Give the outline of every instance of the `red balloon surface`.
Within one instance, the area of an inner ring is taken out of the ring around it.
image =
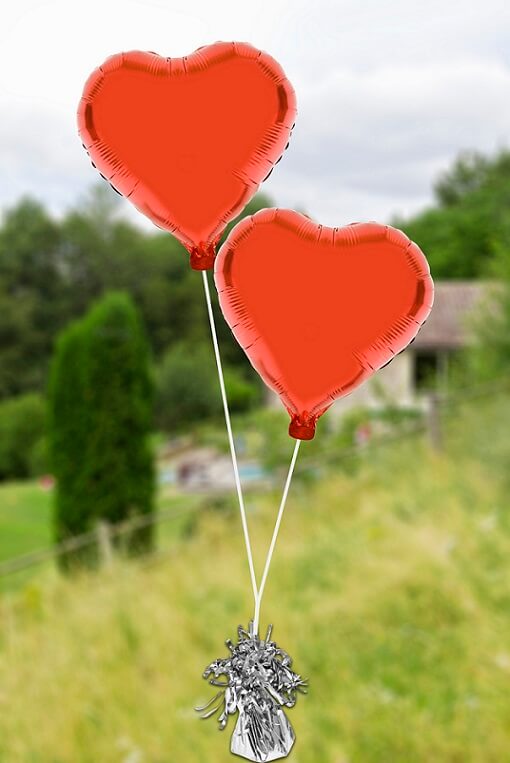
[[[157,225],[175,235],[190,252],[191,264],[195,269],[208,269],[213,266],[216,245],[225,227],[245,206],[281,156],[288,142],[296,113],[295,94],[280,65],[268,55],[247,44],[232,42],[206,46],[183,58],[165,58],[153,53],[133,51],[112,56],[92,74],[86,83],[78,111],[79,133],[94,165],[115,188]]]
[[[220,250],[215,265],[215,279],[222,311],[236,338],[267,385],[279,395],[291,417],[289,433],[297,439],[313,439],[317,419],[327,410],[334,400],[351,392],[410,343],[432,309],[433,285],[425,255],[400,230],[375,223],[354,224],[339,228],[330,228],[316,224],[308,218],[292,210],[268,209],[242,220],[232,231]]]

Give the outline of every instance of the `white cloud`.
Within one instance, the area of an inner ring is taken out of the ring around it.
[[[404,69],[386,67],[367,72],[338,71],[315,87],[304,88],[300,99],[297,126],[280,173],[273,173],[269,186],[278,200],[295,198],[298,188],[301,202],[312,214],[319,214],[324,223],[334,225],[338,220],[386,217],[393,211],[407,212],[421,206],[429,196],[431,184],[440,170],[445,169],[460,149],[473,148],[489,151],[509,143],[510,130],[510,70],[496,63],[459,62],[451,65],[410,66]]]
[[[387,219],[394,212],[412,212],[429,201],[432,181],[461,149],[474,148],[489,151],[506,144],[510,135],[510,70],[508,63],[510,4],[496,0],[407,0],[340,0],[259,0],[254,4],[228,0],[90,0],[85,4],[69,0],[19,0],[4,10],[0,37],[0,207],[14,202],[22,193],[33,193],[58,212],[72,204],[85,187],[97,178],[78,140],[74,113],[86,76],[110,53],[134,48],[155,50],[166,55],[181,55],[215,39],[245,39],[273,54],[282,64],[297,90],[299,115],[290,148],[264,187],[280,205],[299,206],[327,224],[370,218]]]

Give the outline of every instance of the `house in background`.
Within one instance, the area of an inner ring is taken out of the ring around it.
[[[434,304],[431,313],[415,339],[409,346],[363,385],[345,398],[336,402],[334,407],[340,412],[358,406],[377,407],[387,401],[403,406],[414,406],[421,403],[427,395],[435,391],[444,391],[448,390],[449,368],[452,357],[473,341],[472,324],[477,311],[486,300],[489,289],[488,283],[472,281],[440,281],[435,284]]]
[[[476,312],[487,297],[490,284],[473,281],[444,281],[435,283],[434,305],[428,319],[412,343],[370,379],[347,396],[336,401],[330,411],[337,415],[356,407],[376,408],[389,403],[405,407],[421,405],[432,391],[446,391],[448,387],[449,366],[452,358],[472,341],[471,323]],[[275,394],[271,393],[272,402],[278,402]]]
[[[434,305],[427,321],[421,329],[412,345],[405,353],[411,364],[411,394],[416,398],[423,392],[448,390],[450,360],[461,350],[473,342],[473,320],[482,305],[486,303],[489,292],[489,284],[481,282],[463,281],[441,282],[436,284]]]

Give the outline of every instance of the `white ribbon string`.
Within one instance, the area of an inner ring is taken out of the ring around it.
[[[295,465],[301,441],[296,440],[292,457],[277,517],[269,550],[266,559],[264,570],[255,603],[254,624],[254,633],[258,634],[261,604],[272,558],[278,535],[293,475]]]
[[[219,350],[217,335],[208,282],[207,271],[203,270],[202,275],[213,344],[217,368],[229,444],[239,505],[251,580],[255,605],[256,606],[258,598],[258,593],[248,526],[239,474],[237,459],[232,431],[221,360]]]
[[[204,289],[218,375],[232,462],[247,555],[255,607],[254,612],[254,634],[258,633],[261,605],[263,595],[287,499],[299,450],[301,440],[296,440],[271,541],[267,555],[259,589],[257,585],[251,543],[240,479],[237,458],[232,430],[218,341],[207,275],[207,270],[202,272]]]

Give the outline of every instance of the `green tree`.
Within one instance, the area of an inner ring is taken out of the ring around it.
[[[241,372],[238,368],[232,366],[224,368],[224,378],[230,411],[233,413],[243,413],[255,407],[261,402],[263,395],[263,387],[259,380],[257,375],[252,371],[252,379],[248,380]]]
[[[493,157],[485,157],[476,153],[461,154],[449,170],[440,177],[435,187],[436,201],[434,206],[407,220],[397,219],[393,222],[423,249],[430,263],[433,275],[437,278],[460,279],[470,279],[491,276],[497,247],[505,243],[510,217],[510,151],[501,151]]]
[[[155,412],[156,428],[169,433],[189,429],[190,425],[213,419],[221,415],[222,407],[217,371],[212,348],[209,344],[199,342],[195,344],[184,343],[176,344],[169,349],[156,369],[156,393]],[[250,382],[236,367],[224,366],[224,377],[228,400],[231,413],[242,413],[254,407],[261,400],[262,386],[254,377]]]
[[[255,376],[251,365],[244,352],[237,341],[233,340],[230,328],[224,319],[218,304],[218,295],[214,286],[211,290],[211,295],[222,359],[225,364],[237,367],[245,378],[253,380]],[[254,214],[262,209],[274,206],[270,197],[263,193],[258,193],[247,205],[239,216],[228,225],[219,245],[221,245],[235,225],[244,218]],[[207,339],[209,342],[210,336],[207,332]],[[203,297],[200,293],[201,300],[203,304]],[[205,316],[204,321],[208,321]]]
[[[84,464],[88,498],[96,516],[114,524],[135,516],[153,513],[154,476],[153,457],[149,439],[152,422],[152,382],[149,370],[149,350],[141,320],[131,298],[122,293],[110,293],[95,305],[85,320],[86,350],[86,397],[89,430]],[[152,524],[131,534],[130,547],[147,549],[152,543]]]
[[[475,343],[466,350],[461,360],[460,369],[463,376],[482,383],[510,378],[510,219],[509,221],[506,240],[502,239],[495,244],[495,253],[491,268],[492,282],[488,284],[485,300],[473,318],[471,327],[474,331]]]
[[[95,187],[60,222],[52,219],[42,204],[32,199],[23,199],[5,214],[0,227],[0,311],[2,318],[0,329],[0,400],[28,391],[42,391],[46,388],[48,366],[56,337],[71,321],[83,316],[93,303],[108,291],[127,291],[141,313],[153,354],[158,360],[171,345],[181,342],[210,342],[209,330],[200,276],[189,268],[189,255],[175,238],[156,229],[149,231],[142,230],[122,215],[123,201],[104,182]],[[251,371],[243,352],[232,339],[228,328],[218,312],[218,330],[226,362],[239,367],[246,377]],[[258,194],[237,219],[270,204],[268,197]],[[211,289],[215,310],[218,311],[216,293]]]
[[[62,304],[61,281],[59,271],[60,232],[58,224],[49,217],[41,204],[29,199],[22,199],[16,207],[6,213],[0,233],[0,308],[2,315],[0,331],[0,397],[6,398],[31,390],[43,390],[54,333],[61,327],[59,315]]]
[[[33,393],[28,393],[0,403],[0,479],[23,479],[33,475],[41,465],[38,459],[46,429],[46,407],[44,399],[40,395]]]
[[[50,372],[49,395],[49,454],[52,470],[57,481],[55,493],[54,524],[56,541],[60,542],[70,537],[89,531],[92,527],[95,517],[91,507],[85,470],[87,462],[84,457],[88,444],[87,439],[90,432],[90,419],[86,396],[85,359],[86,343],[85,329],[82,322],[75,322],[62,333],[58,340]],[[64,557],[64,567],[75,557]]]
[[[435,195],[441,207],[448,207],[460,203],[465,197],[483,187],[490,175],[491,163],[486,157],[478,152],[470,151],[461,153],[448,170],[440,175],[434,186]]]
[[[221,403],[215,363],[212,348],[204,343],[191,345],[180,343],[167,350],[157,371],[156,418],[157,427],[171,433],[187,427],[191,424],[219,415],[221,409]]]
[[[67,330],[59,341],[52,369],[50,389],[50,437],[53,468],[58,481],[55,516],[57,538],[61,539],[87,531],[100,519],[114,524],[138,515],[150,514],[153,510],[154,476],[153,458],[149,440],[152,417],[152,385],[149,370],[149,351],[140,318],[130,298],[122,293],[110,293],[98,302],[84,319]],[[151,547],[153,534],[151,524],[131,533],[126,545],[134,551]]]

